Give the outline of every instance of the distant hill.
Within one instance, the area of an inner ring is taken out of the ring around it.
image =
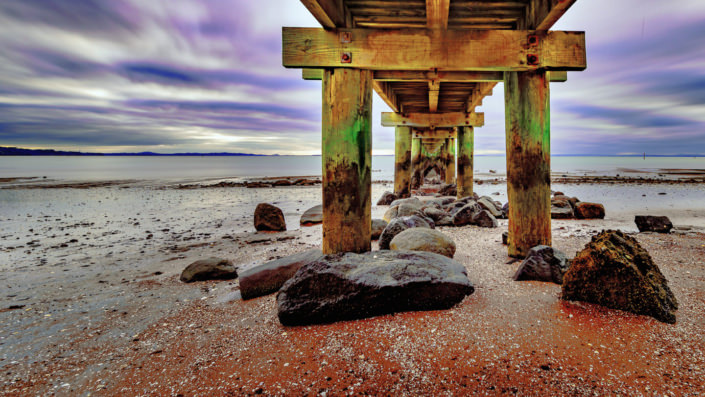
[[[61,151],[50,149],[28,149],[13,147],[0,147],[0,156],[267,156],[260,154],[238,153],[230,153],[226,152],[216,153],[169,153],[167,154],[151,152],[125,153],[92,153],[72,151]]]

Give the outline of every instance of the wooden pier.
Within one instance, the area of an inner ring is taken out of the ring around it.
[[[382,125],[395,128],[395,193],[407,197],[429,167],[438,167],[446,183],[457,182],[459,198],[473,195],[473,174],[474,128],[484,125],[484,114],[475,112],[499,81],[504,83],[509,217],[509,256],[523,257],[532,246],[551,243],[550,204],[550,134],[549,83],[566,81],[568,72],[586,69],[585,38],[583,32],[553,31],[548,30],[576,0],[497,0],[475,1],[453,0],[301,0],[323,28],[283,28],[283,65],[290,68],[302,68],[304,79],[323,79],[323,252],[328,253],[370,250],[370,224],[371,92],[375,91],[394,112],[382,114]]]

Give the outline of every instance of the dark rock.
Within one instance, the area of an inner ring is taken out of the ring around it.
[[[676,299],[668,286],[667,281],[646,250],[642,248],[636,240],[620,231],[607,230],[593,237],[591,242],[572,260],[570,268],[564,277],[561,299],[591,302],[615,309],[651,316],[663,322],[676,323],[675,312],[678,306]]]
[[[237,271],[230,260],[213,257],[210,258],[199,260],[192,263],[183,270],[180,276],[180,280],[187,283],[197,281],[217,279],[232,279],[237,278]]]
[[[262,264],[246,270],[241,273],[239,279],[239,285],[242,298],[246,300],[265,295],[278,291],[285,282],[294,275],[299,268],[304,264],[308,263],[322,256],[321,250],[316,248]]]
[[[288,180],[284,179],[280,180],[278,180],[273,182],[272,185],[275,186],[291,186],[292,184],[292,182]]]
[[[390,250],[397,250],[422,251],[437,253],[453,259],[456,248],[454,241],[444,234],[436,230],[424,228],[411,228],[401,232],[394,237],[390,243]]]
[[[322,205],[317,205],[305,211],[302,215],[300,219],[300,224],[305,226],[309,226],[317,224],[322,223],[323,216],[322,211]]]
[[[435,222],[435,226],[453,226],[453,222],[452,217],[448,216],[446,216],[442,218]]]
[[[457,188],[456,184],[442,184],[440,188],[438,193],[442,196],[456,196],[457,194]]]
[[[399,233],[407,229],[415,227],[423,227],[431,229],[431,226],[425,219],[418,216],[411,216],[407,217],[399,217],[392,220],[385,228],[379,238],[379,250],[388,250],[391,240]]]
[[[575,214],[576,218],[581,219],[604,219],[605,215],[605,210],[602,204],[586,202],[578,202],[575,207]]]
[[[475,215],[484,210],[476,202],[472,201],[469,203],[462,207],[454,213],[451,211],[454,226],[461,226],[473,223],[473,218]]]
[[[575,217],[572,205],[570,203],[567,197],[561,196],[557,199],[555,198],[551,200],[551,219],[571,219]],[[562,198],[565,197],[565,199]]]
[[[308,179],[302,178],[304,179],[296,179],[298,180],[294,181],[294,185],[305,186],[311,186],[316,184],[320,184],[321,182],[320,180],[316,180]]]
[[[442,210],[432,207],[428,207],[423,210],[423,212],[425,216],[430,218],[435,222],[443,218],[448,217],[448,213]]]
[[[392,192],[387,191],[382,194],[382,195],[379,200],[378,199],[377,205],[389,205],[394,201],[398,199],[397,195],[396,194]]]
[[[407,204],[412,206],[419,210],[424,206],[424,203],[416,197],[412,197],[410,198],[398,199],[393,201],[390,205],[391,206],[395,206],[403,204]]]
[[[472,219],[472,224],[482,227],[490,228],[494,228],[498,227],[498,222],[496,218],[487,210],[482,210],[474,215]]]
[[[503,216],[504,218],[508,218],[509,207],[509,203],[507,202],[502,206],[502,210]]]
[[[378,240],[380,237],[383,231],[386,227],[388,223],[385,220],[381,219],[372,219],[371,224],[371,239],[374,240]]]
[[[496,203],[490,197],[486,196],[482,196],[477,202],[482,208],[488,211],[495,217],[501,217],[502,215],[501,208],[501,204],[498,209]]]
[[[568,269],[569,265],[566,255],[562,252],[549,246],[543,245],[539,245],[530,249],[526,257],[517,270],[513,277],[515,281],[528,280],[534,280],[552,282],[558,284],[562,284],[563,280],[563,276]]]
[[[508,232],[503,232],[502,235],[502,244],[504,245],[508,245]]]
[[[673,225],[668,217],[664,216],[656,216],[637,215],[635,218],[635,222],[640,232],[648,232],[669,233],[673,227]]]
[[[301,267],[293,277],[285,283],[277,296],[278,316],[282,325],[302,325],[355,319],[410,310],[438,310],[452,307],[474,292],[474,288],[468,279],[464,265],[443,256],[427,252],[397,251],[377,251],[360,254],[350,253],[324,256]]]
[[[257,231],[282,231],[286,230],[286,224],[282,210],[277,207],[267,203],[261,203],[256,206],[254,217],[254,224]]]

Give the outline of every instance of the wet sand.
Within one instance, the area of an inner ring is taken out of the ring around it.
[[[560,286],[536,282],[512,282],[511,277],[519,263],[510,264],[500,237],[508,225],[501,219],[499,229],[440,228],[457,242],[456,259],[465,265],[477,291],[450,311],[403,313],[357,321],[309,327],[283,327],[277,322],[274,295],[243,302],[239,297],[237,280],[183,284],[177,277],[186,264],[205,256],[226,257],[243,268],[320,245],[321,226],[298,228],[298,216],[320,200],[320,186],[253,189],[239,187],[183,190],[130,185],[81,189],[15,189],[2,205],[0,243],[2,302],[0,309],[0,395],[56,394],[61,395],[234,395],[261,393],[279,395],[338,394],[519,394],[523,395],[574,394],[683,395],[705,393],[705,291],[705,236],[698,227],[670,235],[637,234],[637,239],[647,248],[668,280],[680,304],[676,326],[592,305],[559,301]],[[553,220],[554,246],[573,257],[596,231],[609,227],[634,232],[633,219],[606,203],[608,219],[595,221]],[[270,201],[283,208],[290,232],[254,235],[251,217],[257,202]],[[698,192],[671,185],[644,191],[660,215],[659,199],[687,200]],[[559,188],[588,202],[585,196],[600,187],[575,184]],[[476,188],[482,194],[501,193],[506,187],[488,182]],[[671,210],[685,219],[695,219],[680,206]],[[374,184],[373,199],[391,186]],[[386,208],[373,206],[373,216],[380,217]],[[689,208],[703,217],[702,207]]]

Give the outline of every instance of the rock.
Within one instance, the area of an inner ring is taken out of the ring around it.
[[[382,219],[372,219],[371,224],[371,239],[374,240],[378,240],[380,237],[383,231],[386,227],[388,223],[388,222]]]
[[[457,188],[456,184],[442,184],[440,188],[438,193],[442,196],[457,196]]]
[[[286,230],[286,224],[282,210],[277,207],[267,203],[261,203],[256,206],[254,217],[254,224],[257,231],[282,231]]]
[[[456,248],[454,241],[444,234],[436,230],[424,228],[412,228],[403,231],[396,235],[390,243],[390,249],[395,251],[402,250],[431,252],[446,256],[446,257],[453,258]]]
[[[302,215],[300,219],[300,224],[306,226],[311,226],[317,224],[322,223],[323,216],[322,211],[322,205],[317,205],[305,211]]]
[[[572,260],[570,268],[563,277],[562,299],[591,302],[615,309],[651,316],[663,322],[676,323],[675,312],[678,306],[676,299],[668,286],[667,281],[646,250],[642,248],[636,240],[620,231],[607,230],[593,237],[590,243]]]
[[[502,217],[501,206],[498,209],[494,201],[490,197],[486,196],[483,196],[476,202],[484,209],[488,211],[495,217]]]
[[[275,186],[291,186],[292,184],[292,182],[288,180],[284,179],[280,180],[278,180],[273,182],[272,185]]]
[[[412,197],[410,198],[400,199],[394,200],[391,204],[390,202],[390,206],[397,206],[403,204],[407,204],[419,210],[424,206],[424,203],[416,197]]]
[[[279,290],[284,283],[295,274],[298,269],[304,264],[308,263],[322,256],[321,249],[315,248],[256,266],[246,270],[241,273],[239,279],[239,285],[242,299],[246,300],[273,293]]]
[[[445,216],[437,221],[435,221],[435,226],[453,226],[453,222],[452,217],[448,216]]]
[[[421,210],[422,208],[410,203],[402,203],[397,206],[397,212],[396,216],[398,217],[415,215],[424,216]]]
[[[378,199],[377,205],[389,205],[394,201],[398,199],[397,195],[396,194],[392,192],[387,191],[382,194],[382,195],[379,200]]]
[[[385,222],[390,222],[397,217],[398,213],[399,206],[393,206],[388,209],[383,216],[383,220],[387,221]]]
[[[673,225],[668,217],[664,216],[656,216],[637,215],[635,218],[635,222],[640,232],[648,232],[669,233],[673,227]]]
[[[311,186],[316,184],[320,184],[322,182],[319,180],[315,180],[303,178],[302,179],[298,179],[293,183],[294,185],[305,186]]]
[[[362,318],[391,313],[414,310],[434,310],[449,309],[474,292],[474,288],[468,279],[464,265],[443,256],[427,252],[399,251],[377,251],[360,254],[349,253],[324,256],[301,267],[294,276],[284,284],[277,296],[278,317],[282,325],[304,325]]]
[[[430,218],[435,222],[443,218],[448,217],[448,213],[440,209],[439,209],[432,207],[428,207],[423,210],[423,212],[426,217]]]
[[[508,245],[508,232],[503,232],[502,235],[502,244],[504,245]]]
[[[555,199],[555,198],[551,200],[551,219],[571,219],[575,217],[574,211],[572,206],[568,200],[568,198],[562,199],[561,198]],[[560,197],[565,197],[564,195]]]
[[[414,215],[414,216],[395,218],[386,226],[379,238],[379,250],[388,250],[391,240],[398,234],[407,229],[415,227],[423,227],[431,229],[431,225],[423,218]]]
[[[213,257],[196,261],[187,266],[182,272],[180,276],[180,280],[187,283],[197,281],[217,279],[232,279],[237,278],[237,270],[229,260]]]
[[[603,205],[601,204],[586,202],[578,202],[575,207],[575,214],[576,218],[581,219],[604,219],[605,215],[605,210]]]
[[[473,219],[474,215],[484,210],[478,204],[473,201],[472,202],[462,207],[453,214],[453,224],[456,226],[461,226],[473,223]]]
[[[562,284],[563,280],[563,276],[568,269],[569,265],[566,255],[562,252],[549,246],[543,245],[532,247],[527,254],[526,258],[521,264],[512,278],[516,281],[529,280],[534,280],[552,282],[558,284]]]
[[[509,203],[507,201],[502,207],[503,218],[508,218],[509,207]]]
[[[482,227],[490,228],[494,228],[498,227],[498,222],[496,218],[487,210],[483,210],[473,215],[472,224]]]

